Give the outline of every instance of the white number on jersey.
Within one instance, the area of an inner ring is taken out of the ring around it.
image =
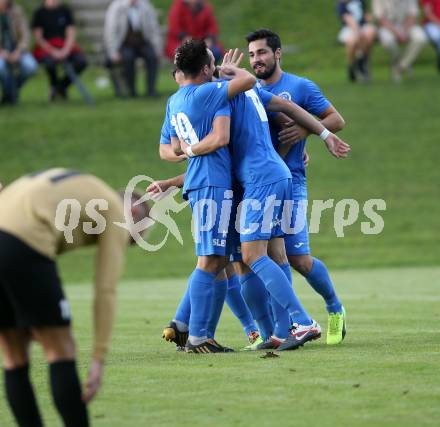
[[[198,143],[199,141],[198,137],[189,119],[185,113],[180,112],[176,114],[178,115],[173,115],[171,119],[171,123],[175,130],[177,135],[178,135],[179,139],[185,142],[190,145]]]
[[[267,116],[266,111],[259,98],[256,92],[252,89],[245,92],[245,93],[247,97],[251,98],[261,120],[261,121],[265,122],[269,121]]]

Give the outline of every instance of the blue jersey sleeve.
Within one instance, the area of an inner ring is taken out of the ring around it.
[[[201,85],[199,89],[201,97],[204,101],[204,105],[202,107],[205,111],[214,113],[215,116],[224,115],[230,116],[230,110],[228,96],[228,81],[218,81],[216,82],[212,82]],[[223,114],[218,114],[221,112]]]
[[[214,118],[221,116],[226,116],[230,117],[231,115],[231,107],[229,103],[228,101],[228,104],[224,107],[216,111]]]
[[[313,82],[307,79],[303,79],[302,86],[302,92],[304,93],[304,97],[303,101],[301,105],[305,110],[314,115],[319,117],[323,113],[332,105],[322,93],[319,87]]]
[[[161,129],[160,144],[171,144],[171,136],[170,138],[171,132],[171,128],[169,112],[169,100],[167,103],[166,109],[166,113],[164,121]]]
[[[255,87],[264,107],[267,108],[268,105],[272,99],[274,95],[270,92],[260,87],[255,86],[257,87]]]

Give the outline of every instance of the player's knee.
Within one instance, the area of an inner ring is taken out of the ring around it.
[[[281,250],[275,249],[271,249],[267,252],[270,257],[276,264],[281,265],[286,264],[288,261],[287,257],[284,250],[280,249]]]
[[[208,272],[217,274],[225,268],[228,262],[228,258],[221,256],[217,256],[214,255],[210,256],[201,256],[198,258],[197,267],[202,270]]]
[[[228,279],[237,273],[232,263],[228,263],[226,267],[225,266],[225,271]]]
[[[49,363],[55,362],[59,360],[72,360],[75,358],[76,348],[75,342],[72,334],[70,328],[44,328],[40,329],[38,328],[33,331],[35,338],[42,346],[47,359]]]
[[[292,267],[293,268],[299,273],[304,276],[308,275],[310,272],[312,267],[313,261],[313,259],[309,256],[290,256],[289,258],[289,262]]]
[[[3,365],[5,369],[15,369],[27,365],[29,362],[29,354],[28,350],[29,346],[29,339],[23,340],[11,340],[9,336],[5,335],[4,333],[0,333],[0,345],[3,355]]]

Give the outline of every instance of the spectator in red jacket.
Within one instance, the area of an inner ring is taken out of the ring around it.
[[[424,28],[429,38],[435,47],[437,52],[437,67],[440,72],[440,0],[421,0],[424,16]]]
[[[216,60],[220,59],[223,54],[223,49],[218,40],[218,29],[212,6],[204,0],[174,0],[169,12],[168,21],[168,30],[166,48],[165,50],[166,56],[173,60],[176,48],[189,38],[204,39],[216,58]]]

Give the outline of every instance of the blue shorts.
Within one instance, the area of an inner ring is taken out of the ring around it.
[[[285,241],[285,247],[287,256],[304,255],[310,254],[309,239],[307,217],[307,199],[295,199],[293,201],[290,228],[284,237]]]
[[[281,228],[284,204],[291,197],[292,191],[292,184],[291,179],[287,179],[263,186],[245,188],[242,202],[237,215],[236,227],[240,233],[240,241],[244,242],[262,240],[268,240],[278,237],[284,237],[285,233]]]
[[[234,227],[234,223],[230,220],[233,201],[233,193],[231,189],[215,187],[203,187],[205,188],[187,191],[188,198],[193,214],[193,235],[195,243],[195,251],[197,256],[218,255],[223,256],[230,255],[233,250],[230,238],[230,232]]]

